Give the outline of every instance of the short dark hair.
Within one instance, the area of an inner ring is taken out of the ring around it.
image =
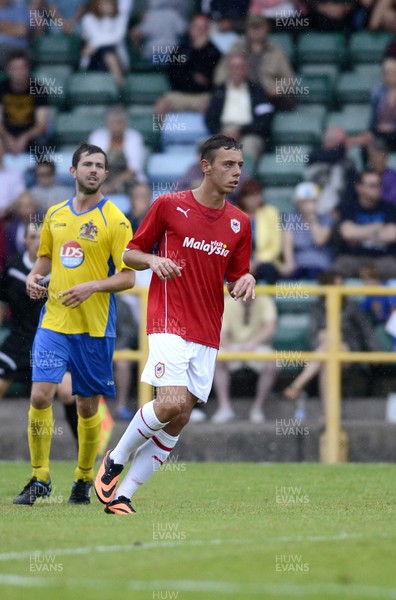
[[[43,157],[40,157],[40,160],[37,160],[35,166],[35,171],[39,167],[43,165],[46,167],[50,168],[51,172],[54,174],[56,170],[55,163],[50,158],[50,157],[44,155]]]
[[[341,273],[334,269],[329,269],[329,270],[321,272],[318,276],[318,283],[321,285],[330,285],[334,284],[337,279],[341,277],[342,277]]]
[[[16,49],[7,57],[5,66],[6,70],[8,66],[11,61],[20,59],[25,60],[28,62],[29,66],[31,66],[31,59],[30,57],[24,50],[20,49]]]
[[[74,153],[72,159],[72,167],[77,168],[78,163],[80,160],[82,154],[86,153],[89,155],[96,153],[100,153],[104,155],[105,159],[105,169],[108,170],[108,161],[106,153],[98,146],[84,142],[82,142],[78,147]]]
[[[201,151],[201,160],[206,160],[210,163],[213,162],[215,151],[221,148],[229,150],[229,149],[242,151],[243,146],[238,141],[231,137],[221,134],[215,134],[205,141],[202,146]]]
[[[263,186],[256,180],[252,179],[245,181],[242,185],[238,194],[235,201],[236,205],[242,210],[244,210],[244,202],[246,197],[259,194],[259,195],[263,195]]]

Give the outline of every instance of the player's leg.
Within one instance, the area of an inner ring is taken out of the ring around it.
[[[157,431],[146,441],[136,451],[132,465],[119,486],[112,501],[105,507],[105,512],[116,514],[130,514],[135,512],[131,504],[131,498],[141,485],[147,482],[158,469],[163,465],[178,442],[179,435],[189,420],[191,412],[198,399],[185,388],[170,387],[172,388],[161,387],[157,391],[157,398],[155,402],[156,411],[161,415],[161,409],[169,403],[177,403],[182,407],[182,411],[169,422],[164,428]],[[169,415],[166,408],[165,414]]]
[[[115,448],[107,453],[98,472],[95,482],[95,490],[99,500],[105,504],[112,500],[119,477],[124,466],[136,450],[155,434],[166,426],[169,421],[182,413],[186,405],[187,377],[188,360],[186,350],[186,341],[176,335],[164,334],[151,334],[149,338],[149,357],[142,375],[142,380],[162,390],[156,400],[146,403],[135,415],[130,424]]]
[[[50,474],[49,467],[50,451],[54,425],[52,404],[58,383],[62,381],[67,365],[67,340],[65,335],[50,330],[38,328],[32,350],[32,386],[28,419],[28,439],[32,468],[32,477],[25,488],[14,500],[14,504],[25,504],[32,505],[37,498],[47,496],[51,490]]]
[[[70,360],[70,369],[72,380],[72,393],[77,395],[78,430],[78,460],[74,475],[72,489],[69,504],[89,504],[93,480],[93,469],[100,442],[101,420],[98,408],[101,395],[115,396],[115,391],[112,360],[114,348],[114,338],[95,338],[85,334],[70,336],[71,349]]]
[[[212,417],[211,421],[215,423],[225,423],[235,419],[235,413],[232,407],[230,400],[229,388],[230,384],[230,372],[232,369],[232,364],[221,361],[216,364],[216,366],[213,383],[218,403],[218,409]]]
[[[62,382],[58,386],[57,390],[57,394],[59,398],[63,405],[64,409],[65,416],[71,430],[76,441],[78,437],[77,430],[77,424],[78,420],[77,413],[76,398],[72,395],[72,391],[71,374],[67,371],[64,376]]]

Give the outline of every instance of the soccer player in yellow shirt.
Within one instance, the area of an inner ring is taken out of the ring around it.
[[[108,174],[107,156],[100,147],[82,143],[74,153],[70,171],[76,183],[76,193],[74,197],[49,208],[44,220],[36,262],[27,278],[26,287],[31,298],[38,298],[47,293],[48,299],[42,310],[32,350],[32,380],[31,403],[28,419],[28,440],[33,470],[32,477],[20,494],[14,500],[14,504],[33,505],[37,498],[49,496],[51,489],[49,462],[51,441],[54,425],[52,409],[53,396],[67,368],[72,374],[72,393],[77,395],[78,423],[78,463],[69,500],[69,504],[89,504],[93,477],[93,468],[99,445],[101,424],[98,408],[100,395],[115,397],[115,390],[112,363],[116,328],[115,293],[133,287],[136,274],[123,263],[122,254],[131,237],[131,225],[122,212],[102,194],[101,187]],[[51,276],[48,291],[40,283],[50,272]]]

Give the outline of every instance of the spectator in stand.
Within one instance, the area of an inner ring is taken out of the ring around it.
[[[180,36],[186,32],[188,26],[188,22],[186,16],[186,8],[184,0],[148,0],[146,11],[143,13],[141,22],[133,27],[130,32],[131,42],[136,49],[140,49],[142,57],[158,65],[165,65],[170,64],[169,58],[173,51],[178,52],[177,48]]]
[[[137,183],[131,187],[129,191],[129,196],[131,205],[131,209],[126,215],[131,224],[133,233],[135,233],[147,213],[152,202],[152,190],[148,184],[144,183]]]
[[[396,33],[396,4],[395,0],[376,0],[373,5],[368,25],[368,29],[373,30],[388,31],[386,32]]]
[[[288,214],[284,214],[282,218],[283,236],[283,250],[284,262],[280,270],[283,276],[294,279],[316,279],[320,273],[330,268],[334,258],[334,252],[331,242],[332,230],[335,221],[330,215],[319,215],[317,211],[317,203],[319,195],[319,188],[313,182],[304,182],[297,185],[294,192],[295,211]]]
[[[395,297],[389,296],[372,296],[371,295],[363,298],[360,303],[360,307],[367,315],[374,326],[385,325],[392,313],[396,308],[396,301]],[[366,286],[386,286],[378,270],[373,264],[368,263],[362,267],[359,274],[362,281]]]
[[[212,134],[219,133],[233,137],[242,143],[245,155],[252,159],[252,163],[256,164],[261,154],[269,142],[271,123],[275,108],[260,85],[248,80],[248,63],[244,54],[230,53],[227,57],[227,78],[224,84],[214,89],[205,116],[206,125]]]
[[[381,64],[383,82],[373,89],[371,99],[371,109],[372,113],[371,118],[370,129],[355,136],[349,138],[349,145],[359,145],[365,147],[372,142],[374,137],[381,137],[387,142],[389,150],[392,152],[396,151],[396,46],[392,49],[392,42],[385,51],[386,56]]]
[[[104,150],[107,154],[109,166],[109,175],[102,187],[103,194],[120,193],[127,193],[128,189],[135,181],[144,182],[146,179],[144,173],[145,150],[143,136],[137,131],[128,126],[128,114],[124,107],[116,105],[109,108],[107,112],[106,123],[106,128],[100,129],[93,131],[89,137],[89,143],[98,146]]]
[[[367,165],[381,177],[381,195],[384,200],[393,204],[396,205],[396,170],[393,169],[387,166],[389,155],[389,150],[386,141],[381,138],[374,138],[372,142],[367,147]]]
[[[0,0],[0,69],[4,70],[10,56],[16,51],[27,51],[29,40],[29,28],[30,20],[28,7],[17,6],[10,0]]]
[[[6,226],[7,250],[7,257],[12,258],[25,252],[25,236],[29,223],[34,224],[37,228],[43,221],[45,212],[41,210],[38,204],[29,191],[23,191],[15,203],[9,220]]]
[[[117,317],[115,350],[128,350],[137,348],[138,332],[138,326],[134,316],[133,297],[127,294],[116,294],[116,311]],[[114,374],[117,391],[116,416],[116,420],[130,421],[134,414],[128,404],[131,389],[132,373],[132,363],[128,360],[116,360],[114,363]]]
[[[216,21],[220,19],[232,19],[238,21],[242,20],[245,18],[249,5],[250,0],[201,0],[201,9],[202,13],[207,14],[212,20]]]
[[[324,132],[321,147],[313,150],[309,153],[308,164],[304,173],[304,178],[308,181],[316,183],[320,189],[319,196],[317,200],[317,208],[318,214],[332,214],[336,208],[344,197],[349,198],[355,196],[354,187],[357,175],[357,172],[353,160],[347,156],[348,139],[345,130],[338,126],[329,126]]]
[[[293,82],[294,73],[289,61],[283,50],[269,40],[270,24],[263,15],[248,15],[246,22],[246,34],[232,46],[230,52],[234,53],[243,54],[247,57],[248,65],[248,79],[253,83],[260,85],[278,110],[290,110],[296,106],[295,86]],[[226,57],[223,57],[216,68],[215,77],[215,85],[221,85],[226,81],[227,77]]]
[[[230,297],[226,297],[221,333],[220,350],[229,351],[252,352],[272,352],[271,342],[276,332],[277,320],[277,315],[275,303],[272,297],[260,295],[255,300],[237,303]],[[214,379],[214,386],[219,406],[212,418],[213,423],[225,423],[233,420],[236,416],[230,401],[230,373],[247,366],[258,375],[255,400],[250,410],[249,418],[252,423],[261,423],[265,421],[263,407],[268,396],[273,387],[276,376],[276,362],[250,361],[217,361]]]
[[[1,107],[0,118],[0,134],[3,138],[6,152],[16,154],[27,152],[34,154],[36,146],[45,146],[49,142],[48,129],[49,112],[47,95],[31,85],[31,64],[25,52],[18,51],[10,56],[6,65],[6,72],[9,80],[0,83],[0,103]]]
[[[202,0],[201,5],[201,11],[211,19],[210,35],[210,39],[217,48],[222,54],[226,54],[230,51],[232,46],[239,40],[239,32],[242,31],[249,4],[249,0]]]
[[[19,172],[4,165],[5,145],[2,136],[0,136],[0,276],[4,269],[7,253],[7,244],[5,230],[6,219],[11,213],[14,205],[19,195],[24,191],[25,187],[24,179]]]
[[[377,268],[383,279],[396,278],[396,208],[381,198],[381,179],[378,173],[366,168],[360,175],[356,185],[357,197],[357,202],[349,203],[343,203],[340,208],[339,234],[342,244],[341,251],[334,264],[334,268],[344,277],[358,277],[362,266],[369,262]]]
[[[35,179],[34,185],[29,189],[30,193],[38,205],[40,212],[45,213],[49,207],[54,205],[73,196],[74,192],[72,185],[68,186],[56,182],[56,166],[54,161],[44,159],[43,159],[36,163],[34,171]]]
[[[25,228],[23,253],[8,261],[4,275],[0,280],[0,305],[7,306],[11,313],[9,324],[10,332],[2,344],[0,350],[0,398],[2,398],[15,380],[26,383],[31,382],[31,366],[32,360],[31,351],[34,337],[39,320],[41,310],[46,298],[33,300],[26,294],[26,279],[34,264],[39,244],[40,226],[36,223],[28,223]],[[76,440],[77,440],[77,413],[75,400],[72,394],[70,373],[66,372],[62,382],[58,385],[57,392],[64,406],[65,416]],[[1,313],[5,311],[0,311],[0,320],[2,325]]]
[[[346,296],[342,301],[341,325],[342,340],[340,346],[340,351],[375,351],[379,349],[374,330],[367,316],[360,308],[356,301]],[[287,388],[283,390],[283,395],[290,400],[295,401],[301,398],[307,385],[315,376],[319,374],[319,393],[323,412],[326,416],[328,404],[328,375],[326,362],[312,360],[308,362],[301,372]],[[307,337],[311,350],[319,353],[327,351],[326,309],[324,297],[319,297],[310,310],[308,333]],[[342,285],[343,281],[341,276],[334,270],[322,272],[319,278],[319,285]],[[343,368],[350,368],[345,363],[343,363]],[[324,423],[323,416],[319,422]]]
[[[285,19],[290,18],[298,14],[302,3],[297,0],[251,0],[249,7],[249,14],[260,14],[271,20],[275,20],[280,17]]]
[[[242,185],[239,193],[236,199],[236,205],[249,216],[251,224],[252,234],[252,254],[250,271],[254,276],[258,282],[265,282],[269,284],[274,284],[279,277],[279,272],[281,260],[282,246],[282,233],[280,225],[280,216],[276,207],[266,204],[263,197],[263,190],[261,185],[257,181],[249,180]]]
[[[81,20],[87,9],[90,0],[49,0],[48,5],[48,10],[46,13],[51,23],[56,23],[56,26],[52,25],[50,27],[51,34],[58,31],[68,35],[74,34],[79,35],[81,34]]]
[[[106,71],[110,73],[120,88],[124,87],[125,81],[124,73],[128,67],[128,56],[125,44],[125,39],[127,31],[127,15],[119,12],[117,0],[90,0],[88,11],[81,19],[81,36],[85,43],[82,50],[80,67],[92,71]]]
[[[214,70],[221,55],[209,38],[209,20],[207,16],[202,14],[192,16],[188,32],[188,39],[181,43],[172,55],[168,71],[172,91],[167,93],[157,101],[154,112],[161,116],[169,112],[190,111],[204,112],[207,107],[213,87]]]
[[[311,28],[321,31],[331,32],[336,31],[347,31],[352,28],[353,16],[356,2],[353,0],[305,0],[308,10],[308,16]]]

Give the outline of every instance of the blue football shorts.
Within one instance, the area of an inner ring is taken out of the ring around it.
[[[45,382],[60,383],[66,370],[70,370],[72,382],[72,393],[84,397],[101,394],[110,397],[116,396],[113,372],[113,357],[115,338],[103,337],[92,337],[88,334],[65,334],[44,328],[38,328],[34,340],[32,351],[32,382]]]

